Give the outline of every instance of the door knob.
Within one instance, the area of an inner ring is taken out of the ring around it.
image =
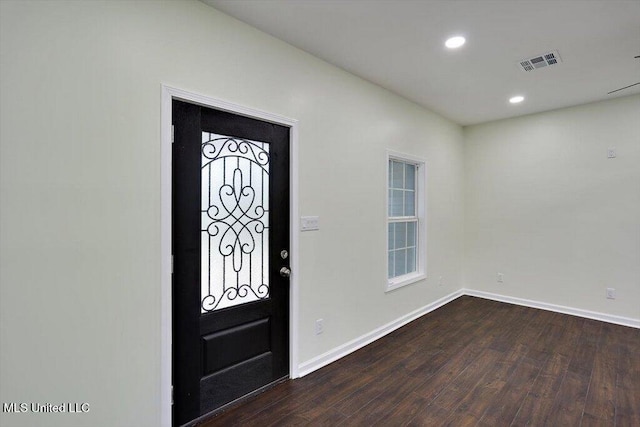
[[[279,272],[282,277],[289,278],[291,274],[291,270],[290,269],[286,267],[282,267]]]

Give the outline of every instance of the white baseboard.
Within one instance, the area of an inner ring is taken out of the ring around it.
[[[298,368],[298,375],[302,377],[335,361],[355,351],[388,334],[410,322],[442,306],[463,295],[462,289],[446,296],[432,303],[418,309],[372,331],[320,355],[300,364]]]
[[[471,296],[529,307],[592,319],[635,328],[640,328],[640,319],[623,317],[542,302],[463,288],[436,301],[407,314],[385,325],[320,355],[300,364],[298,368],[298,376],[302,377],[335,361],[363,347],[414,320],[446,304],[463,295]]]
[[[630,318],[585,310],[542,302],[497,294],[469,289],[461,289],[461,294],[497,301],[550,311],[577,316],[611,323],[636,328],[640,328],[640,319]]]

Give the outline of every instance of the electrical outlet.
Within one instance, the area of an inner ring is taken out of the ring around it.
[[[499,283],[503,283],[504,281],[504,274],[499,272],[497,274],[497,282]]]
[[[316,335],[322,334],[324,330],[324,320],[322,319],[317,319],[316,322],[315,327],[315,331]]]
[[[606,298],[609,299],[616,299],[616,292],[615,288],[606,288]]]
[[[443,276],[439,276],[438,281],[438,286],[442,286],[443,284]]]
[[[607,149],[607,158],[611,159],[616,158],[616,151],[615,147],[611,147]]]

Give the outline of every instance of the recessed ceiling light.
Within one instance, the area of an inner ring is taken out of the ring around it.
[[[446,40],[445,45],[448,48],[453,49],[458,48],[465,44],[466,40],[464,37],[460,36],[456,36],[450,38]]]
[[[517,96],[511,97],[509,100],[510,103],[515,104],[522,102],[524,99],[524,97],[519,95]]]

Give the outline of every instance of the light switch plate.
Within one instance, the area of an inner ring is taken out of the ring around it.
[[[302,216],[301,219],[301,231],[308,231],[319,230],[319,217],[317,216]]]

